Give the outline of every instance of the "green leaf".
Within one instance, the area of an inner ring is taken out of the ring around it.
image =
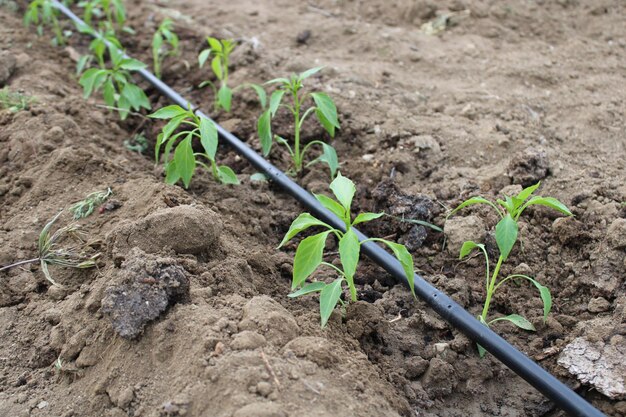
[[[540,205],[548,207],[556,210],[568,216],[572,216],[571,211],[565,205],[555,198],[551,197],[545,197],[535,196],[527,202],[525,206],[536,205]]]
[[[388,241],[384,239],[372,239],[374,240],[382,242],[390,248],[402,266],[406,275],[409,286],[412,293],[415,297],[414,286],[414,266],[413,259],[411,255],[408,251],[405,246],[397,243]]]
[[[357,268],[360,254],[360,243],[358,237],[352,228],[349,228],[339,241],[339,253],[344,273],[350,286],[353,285],[353,278]]]
[[[85,67],[86,67],[90,64],[92,57],[91,55],[85,55],[81,56],[77,63],[76,70],[76,74],[78,75],[82,73]]]
[[[223,70],[221,61],[220,57],[217,56],[212,59],[211,66],[214,73],[219,80],[223,80]]]
[[[271,94],[269,108],[271,116],[272,117],[274,117],[278,109],[283,97],[285,93],[285,90],[276,90]]]
[[[246,84],[255,91],[259,99],[260,104],[263,109],[266,107],[267,100],[267,96],[265,90],[262,86],[255,84]]]
[[[486,355],[487,351],[481,345],[477,343],[477,347],[479,354],[480,357],[482,358]]]
[[[169,140],[172,134],[178,127],[186,117],[186,113],[184,113],[172,118],[163,128],[160,134],[158,135],[157,140],[155,147],[155,163],[158,163],[159,159],[159,153],[161,145]],[[166,159],[168,155],[169,157],[169,153],[166,153]]]
[[[516,197],[519,200],[523,202],[524,201],[529,197],[530,197],[535,190],[540,186],[540,181],[536,184],[528,187],[522,190]]]
[[[288,231],[278,247],[279,248],[281,247],[290,240],[296,235],[304,230],[314,226],[322,226],[332,230],[332,227],[318,219],[308,213],[301,213],[292,223]]]
[[[318,72],[324,68],[323,66],[319,66],[321,67],[317,67],[309,69],[299,74],[298,77],[301,80],[308,78]]]
[[[172,161],[167,164],[165,168],[166,172],[166,177],[165,179],[166,183],[172,185],[176,183],[181,178],[180,174],[177,169],[175,161]]]
[[[229,166],[223,165],[218,167],[218,173],[221,184],[229,184],[236,185],[240,184],[239,180],[233,170]]]
[[[320,281],[312,283],[307,284],[300,289],[294,292],[287,295],[289,298],[293,298],[297,297],[316,292],[320,292],[327,285],[323,282],[318,282]]]
[[[128,100],[124,95],[120,95],[117,102],[118,112],[120,116],[121,120],[125,120],[130,112],[131,104]]]
[[[130,58],[126,58],[121,60],[119,67],[122,69],[128,70],[135,71],[146,68],[146,65],[140,61]]]
[[[85,71],[79,80],[79,85],[83,86],[84,92],[84,98],[87,99],[91,94],[93,90],[93,86],[97,75],[101,70],[96,68],[92,68]]]
[[[334,148],[326,143],[322,143],[323,151],[322,155],[318,159],[319,161],[327,164],[330,170],[331,178],[334,178],[339,167],[338,157]]]
[[[495,233],[496,240],[500,253],[504,260],[507,259],[517,239],[518,231],[518,226],[514,219],[508,213],[496,224]]]
[[[483,244],[479,244],[472,241],[467,241],[465,242],[464,242],[460,251],[460,254],[459,259],[461,259],[469,255],[473,249],[478,248],[484,251],[485,251],[485,247]]]
[[[250,175],[250,180],[254,182],[268,182],[268,178],[269,179],[265,174],[257,172],[257,173]]]
[[[323,257],[323,251],[330,231],[326,231],[321,233],[305,238],[299,245],[296,251],[293,264],[293,271],[292,290],[299,286],[315,271],[322,261]]]
[[[185,139],[180,142],[176,148],[174,155],[174,161],[179,174],[186,189],[188,187],[195,170],[196,162],[193,154],[192,143],[192,137],[191,132]]]
[[[328,121],[321,111],[317,108],[315,110],[315,114],[317,118],[320,123],[329,134],[333,139],[335,135],[335,127],[332,123]]]
[[[271,129],[271,123],[270,110],[265,110],[261,115],[258,121],[257,126],[258,133],[262,148],[263,155],[266,156],[270,153],[273,141]]]
[[[342,205],[347,213],[351,212],[350,211],[352,200],[356,192],[356,189],[354,184],[351,180],[346,177],[342,176],[339,171],[336,178],[331,182],[330,187],[337,199]]]
[[[221,43],[218,39],[211,37],[207,37],[207,41],[209,44],[212,50],[213,50],[216,52],[222,52],[223,48]]]
[[[115,89],[113,83],[111,79],[107,79],[107,80],[104,85],[103,93],[103,97],[105,102],[107,106],[112,107],[116,106],[115,105]]]
[[[225,111],[230,112],[231,108],[232,95],[232,91],[226,84],[222,84],[218,92],[218,100],[219,104]]]
[[[486,204],[494,208],[500,217],[503,216],[502,212],[498,209],[496,205],[490,201],[482,197],[472,197],[462,203],[448,214],[447,218],[451,217],[454,214],[461,209],[471,205],[480,204]]]
[[[320,296],[320,308],[321,324],[322,328],[325,327],[335,307],[339,301],[342,293],[342,284],[343,278],[338,278],[330,284],[326,285],[321,291]]]
[[[327,94],[319,92],[311,93],[311,95],[316,104],[317,109],[316,114],[322,124],[331,136],[334,136],[334,128],[340,128],[337,116],[337,110],[335,105],[331,98]],[[323,118],[320,118],[320,112]]]
[[[205,50],[201,51],[198,57],[198,59],[199,67],[202,68],[212,52],[211,49],[203,49]]]
[[[218,137],[217,130],[215,124],[211,121],[201,116],[199,125],[200,137],[201,143],[205,151],[210,159],[214,161],[218,145]]]
[[[385,214],[386,213],[383,212],[379,213],[360,213],[355,219],[352,224],[352,225],[356,225],[362,223],[371,221],[379,218],[385,215]]]
[[[187,110],[186,110],[180,106],[176,105],[171,105],[162,108],[151,114],[147,117],[158,119],[170,119],[187,113]]]
[[[346,210],[336,201],[325,195],[319,194],[314,194],[315,198],[326,208],[336,215],[338,217],[344,221],[346,214]]]
[[[122,96],[126,97],[131,105],[135,110],[139,110],[142,107],[147,109],[151,108],[149,100],[142,89],[135,85],[131,83],[127,83],[121,92]]]
[[[490,325],[495,322],[500,321],[508,321],[525,330],[536,331],[534,325],[521,315],[516,314],[512,314],[507,316],[494,319],[489,322]]]

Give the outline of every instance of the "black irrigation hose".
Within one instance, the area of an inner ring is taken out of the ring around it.
[[[415,273],[414,280],[415,293],[443,318],[470,338],[479,343],[489,352],[562,409],[575,416],[605,416],[572,390],[511,345],[497,334],[481,323],[448,296],[434,287],[420,276]],[[319,203],[316,198],[231,133],[216,123],[220,137],[256,168],[265,174],[319,218],[336,228],[345,229],[344,223]],[[362,243],[362,252],[392,275],[396,280],[407,283],[406,275],[401,265],[394,257],[372,241]],[[184,108],[190,105],[183,97],[147,70],[139,70],[138,73],[172,102]],[[66,7],[57,1],[53,0],[54,6],[75,23],[82,26],[86,24]],[[197,116],[211,120],[208,116],[196,109]],[[361,241],[368,238],[357,230],[357,235]]]

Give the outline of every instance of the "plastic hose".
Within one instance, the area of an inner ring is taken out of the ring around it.
[[[422,299],[445,320],[483,347],[495,357],[562,409],[575,416],[595,416],[599,417],[604,415],[572,390],[475,318],[449,297],[426,281],[416,273],[413,278],[416,295]],[[345,230],[345,225],[339,218],[322,206],[314,196],[301,187],[285,174],[231,133],[215,122],[220,138],[255,167],[297,200],[317,217],[336,228]],[[373,241],[362,243],[361,251],[388,272],[398,281],[408,284],[406,275],[400,263],[391,255]],[[143,69],[137,71],[142,77],[172,102],[184,108],[192,107],[197,115],[213,121],[174,90],[150,72]],[[83,21],[57,0],[53,0],[54,6],[77,25],[86,25]],[[362,241],[368,238],[356,230],[358,237]]]

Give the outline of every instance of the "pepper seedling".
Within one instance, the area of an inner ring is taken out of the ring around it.
[[[83,19],[87,25],[91,25],[94,16],[97,18],[104,18],[104,20],[99,23],[99,27],[106,30],[111,30],[115,31],[116,26],[124,31],[131,33],[135,32],[128,27],[124,26],[126,21],[126,11],[122,0],[89,0],[79,2],[78,6],[84,8]]]
[[[233,92],[228,85],[229,65],[229,57],[235,46],[234,41],[225,39],[221,40],[211,37],[207,37],[209,48],[202,50],[198,57],[199,66],[201,69],[212,54],[211,67],[214,74],[219,81],[219,89],[215,84],[208,80],[201,83],[199,86],[201,88],[209,85],[213,90],[215,98],[215,110],[223,109],[227,112],[230,112]]]
[[[407,276],[411,291],[415,297],[413,285],[413,258],[403,245],[379,238],[370,238],[360,242],[353,226],[380,218],[385,213],[361,213],[352,220],[351,205],[356,189],[353,182],[339,173],[329,186],[336,199],[321,195],[314,195],[320,203],[344,222],[345,231],[333,227],[315,217],[309,213],[302,213],[294,220],[279,246],[280,248],[298,234],[308,228],[318,226],[327,230],[305,238],[298,245],[293,263],[292,292],[289,297],[296,297],[318,292],[320,293],[320,306],[321,326],[325,327],[330,316],[338,303],[344,303],[341,299],[344,282],[348,286],[351,302],[357,301],[357,292],[354,279],[359,261],[361,244],[370,241],[382,243],[390,249],[401,264]],[[334,235],[338,240],[339,256],[341,268],[329,262],[324,261],[324,249],[329,235]],[[329,268],[339,276],[330,283],[319,281],[305,282],[321,265]]]
[[[500,219],[495,228],[495,238],[500,253],[494,270],[490,274],[490,263],[488,254],[484,244],[468,241],[464,242],[460,251],[460,259],[466,258],[474,249],[480,250],[485,257],[486,269],[486,296],[482,312],[477,318],[488,327],[496,321],[508,321],[525,330],[535,331],[533,324],[524,317],[518,314],[513,314],[489,320],[488,317],[491,300],[497,290],[508,281],[521,279],[527,280],[537,288],[543,303],[543,317],[544,323],[552,307],[552,299],[549,289],[527,275],[519,274],[510,275],[498,281],[501,266],[508,258],[517,240],[519,228],[518,221],[525,209],[532,205],[540,205],[554,209],[568,216],[573,215],[565,205],[555,198],[532,195],[541,183],[538,183],[524,189],[515,196],[505,196],[505,200],[497,199],[496,203],[479,196],[470,198],[451,211],[448,218],[467,206],[479,204],[485,204],[492,208],[498,215]],[[478,344],[480,356],[484,356],[486,351]]]
[[[59,11],[54,7],[52,1],[48,0],[33,0],[27,7],[24,17],[24,25],[28,27],[31,23],[36,25],[38,35],[43,36],[43,29],[44,25],[51,25],[55,36],[53,43],[57,45],[65,45],[65,37],[58,20]]]
[[[216,155],[218,144],[218,138],[217,129],[214,122],[206,118],[197,116],[191,109],[187,110],[177,105],[172,105],[163,108],[148,116],[157,119],[169,119],[158,136],[155,147],[155,159],[157,164],[159,163],[161,146],[165,145],[163,154],[166,176],[166,183],[174,184],[181,179],[186,189],[188,187],[197,165],[212,173],[214,179],[224,184],[239,184],[239,180],[231,168],[225,165],[217,165],[216,160]],[[199,139],[204,152],[194,152],[192,145],[194,138]],[[182,125],[190,125],[193,129],[174,133]],[[176,143],[173,158],[170,158],[171,152]],[[209,164],[204,163],[201,159],[205,159]]]
[[[161,68],[164,61],[168,56],[174,56],[178,54],[179,38],[173,30],[173,26],[174,22],[167,17],[159,26],[153,37],[152,45],[153,65],[154,72],[157,78],[161,78]]]
[[[133,83],[130,71],[142,69],[146,67],[142,62],[131,58],[126,58],[119,48],[113,45],[108,48],[111,60],[112,68],[91,68],[86,70],[81,77],[79,81],[84,91],[84,97],[87,98],[95,91],[102,89],[104,101],[108,107],[117,110],[122,120],[126,119],[131,110],[139,111],[142,107],[150,111],[151,107],[149,100],[142,89]]]
[[[301,148],[301,129],[308,116],[314,113],[320,123],[330,136],[334,137],[336,129],[339,129],[339,125],[336,106],[332,99],[324,92],[309,92],[302,94],[303,81],[321,70],[322,66],[310,69],[299,74],[293,74],[289,78],[278,78],[267,82],[266,84],[278,84],[279,88],[271,94],[268,107],[260,116],[257,126],[263,154],[267,156],[270,152],[274,141],[286,147],[292,159],[294,172],[299,174],[304,166],[304,158],[311,147],[317,145],[322,148],[322,155],[308,163],[307,167],[319,162],[327,164],[330,170],[331,178],[334,178],[339,166],[336,150],[330,145],[320,140],[311,141]],[[293,148],[286,139],[272,133],[271,122],[280,107],[288,109],[292,113],[294,120]],[[282,103],[285,94],[291,98],[291,104]],[[304,109],[308,99],[312,99],[314,105]]]

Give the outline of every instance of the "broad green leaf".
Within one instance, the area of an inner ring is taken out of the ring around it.
[[[548,207],[556,210],[568,216],[572,216],[571,211],[565,205],[555,198],[551,197],[544,197],[536,196],[531,199],[527,202],[525,206],[536,205],[540,205]]]
[[[331,183],[329,187],[333,192],[337,199],[349,214],[350,211],[352,200],[356,192],[356,188],[354,184],[351,180],[346,177],[342,176],[340,172],[339,172],[336,177]]]
[[[283,97],[285,93],[285,90],[279,89],[280,90],[276,90],[271,94],[270,99],[269,110],[272,118],[273,117],[274,117],[278,109]]]
[[[531,196],[534,191],[540,186],[541,182],[539,182],[536,184],[528,187],[522,190],[516,197],[519,200],[524,201]]]
[[[203,49],[205,50],[201,51],[198,57],[198,59],[199,67],[202,68],[212,52],[211,49]]]
[[[226,84],[222,84],[218,92],[218,101],[220,105],[225,111],[230,112],[231,108],[232,96],[232,91]]]
[[[384,211],[380,213],[360,213],[355,219],[352,224],[352,225],[356,225],[362,223],[371,221],[379,218],[385,215]]]
[[[91,61],[92,57],[91,55],[85,55],[81,56],[77,63],[76,70],[76,74],[78,75],[82,73],[84,69],[88,66]]]
[[[293,264],[293,271],[292,290],[299,286],[315,271],[322,261],[323,257],[323,251],[330,231],[326,231],[321,233],[308,237],[301,241],[296,251]]]
[[[403,268],[406,275],[409,286],[413,295],[415,296],[414,287],[414,274],[415,276],[413,258],[404,245],[382,239],[373,239],[383,243],[389,247],[393,252],[395,256],[401,264]]]
[[[222,52],[223,49],[222,44],[218,39],[211,37],[207,37],[207,41],[209,44],[212,50],[213,50],[216,52]]]
[[[105,82],[103,90],[103,97],[105,102],[107,106],[112,107],[116,106],[115,105],[115,89],[113,83],[111,79],[109,79]]]
[[[332,212],[338,217],[343,220],[345,219],[346,213],[345,209],[336,201],[325,195],[319,194],[314,194],[315,198],[326,208]]]
[[[304,230],[314,226],[322,226],[332,230],[332,227],[318,219],[314,217],[308,213],[301,213],[292,223],[289,230],[286,234],[278,247],[279,248],[281,247],[290,240],[296,235]]]
[[[478,248],[484,251],[485,249],[484,245],[483,244],[479,244],[472,241],[467,241],[465,242],[464,242],[460,251],[460,254],[459,259],[461,259],[467,256],[473,249]]]
[[[322,112],[317,108],[315,110],[315,114],[317,118],[320,123],[329,134],[333,139],[335,135],[335,127],[332,123],[328,121]]]
[[[478,204],[486,204],[494,208],[500,217],[504,216],[494,203],[482,197],[472,197],[462,203],[449,213],[447,217],[448,218],[450,217],[458,211],[468,206]]]
[[[330,170],[331,175],[331,179],[334,178],[339,167],[339,163],[337,155],[335,149],[331,146],[325,143],[322,143],[323,151],[322,155],[318,159],[318,160],[327,164]]]
[[[217,56],[212,59],[211,66],[214,73],[219,80],[223,80],[223,70],[221,61],[220,57]]]
[[[211,160],[215,160],[215,157],[218,145],[218,137],[217,130],[215,124],[211,121],[201,116],[199,125],[200,137],[201,143],[205,151]]]
[[[229,184],[236,185],[240,184],[239,180],[233,170],[229,166],[223,165],[218,167],[218,173],[221,183],[225,184]]]
[[[313,75],[318,72],[324,68],[323,66],[319,66],[321,67],[317,67],[309,69],[299,74],[298,77],[301,80],[303,80]]]
[[[335,105],[331,98],[325,93],[315,92],[316,93],[311,93],[311,95],[316,104],[317,109],[321,112],[327,122],[335,128],[340,128],[337,116],[337,110]],[[334,128],[333,131],[329,131],[330,135],[334,135]],[[323,124],[325,123],[320,120]]]
[[[149,115],[150,118],[161,119],[170,119],[187,113],[187,110],[186,110],[180,106],[176,105],[171,105],[162,108],[153,113]]]
[[[507,259],[517,239],[518,231],[518,225],[508,213],[496,224],[495,233],[496,241],[503,260]]]
[[[185,139],[180,142],[176,148],[174,155],[174,161],[179,174],[186,189],[188,187],[195,170],[196,164],[192,147],[192,136],[190,133]]]
[[[266,106],[267,100],[267,96],[265,90],[262,86],[255,84],[248,84],[248,86],[254,90],[257,94],[260,103],[263,110]]]
[[[172,134],[178,127],[186,117],[185,113],[184,113],[172,118],[163,128],[161,132],[157,138],[157,142],[155,146],[155,163],[158,163],[159,159],[159,153],[161,145],[169,140]],[[170,155],[166,154],[166,159]]]
[[[497,202],[506,209],[508,213],[509,213],[513,216],[515,212],[515,208],[516,208],[515,204],[510,196],[505,196],[505,200],[497,199]]]
[[[289,79],[285,78],[276,78],[274,79],[273,79],[264,83],[265,85],[270,84],[279,83],[287,85],[289,85],[290,82]]]
[[[166,166],[166,176],[165,180],[167,184],[174,185],[181,178],[180,174],[177,169],[175,161],[170,161]]]
[[[257,126],[258,133],[262,148],[263,155],[266,156],[270,153],[272,145],[273,139],[272,141],[271,123],[270,110],[265,110],[261,115],[258,121]]]
[[[131,105],[135,110],[138,110],[142,107],[148,109],[151,107],[148,99],[142,89],[131,83],[127,83],[121,92],[122,96],[126,97]]]
[[[525,330],[536,331],[534,325],[521,315],[516,314],[512,314],[504,317],[500,317],[490,321],[489,324],[499,321],[508,321]]]
[[[481,345],[477,343],[477,347],[479,354],[480,357],[482,358],[486,355],[487,351]]]
[[[342,293],[342,284],[343,278],[338,278],[330,284],[326,285],[321,291],[320,296],[320,308],[321,324],[322,328],[326,326],[327,322],[331,315],[335,307],[339,301]]]
[[[316,292],[319,292],[327,285],[323,282],[318,282],[315,282],[304,285],[302,288],[292,293],[288,294],[288,298],[293,298],[297,297]]]
[[[93,90],[93,86],[96,76],[100,71],[100,70],[96,68],[92,68],[85,71],[79,80],[79,85],[83,86],[84,92],[84,99],[88,98],[91,94]]]
[[[120,95],[117,102],[118,112],[120,116],[121,120],[125,120],[130,112],[131,104],[128,100],[124,95]]]
[[[357,268],[360,254],[360,242],[352,227],[348,229],[348,230],[339,241],[339,253],[344,273],[346,276],[348,283],[353,285],[353,278]]]
[[[134,71],[146,68],[146,65],[140,61],[130,58],[124,58],[126,59],[122,59],[119,66],[123,69]]]

